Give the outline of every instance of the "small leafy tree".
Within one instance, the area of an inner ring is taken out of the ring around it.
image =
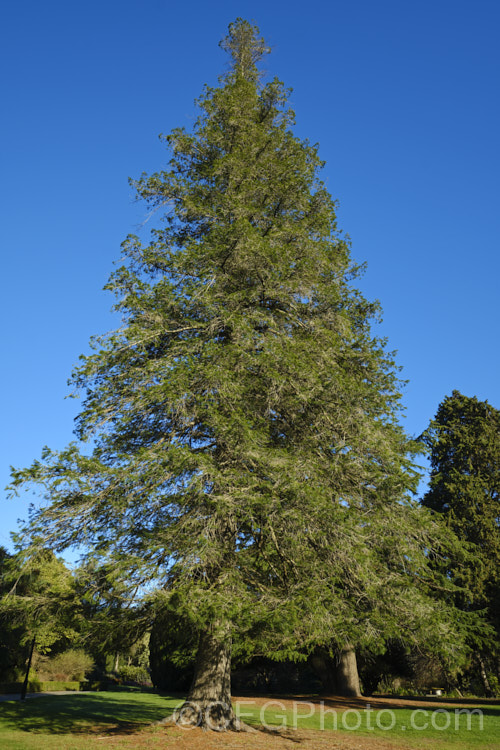
[[[82,681],[92,671],[94,664],[92,657],[81,649],[68,649],[52,657],[46,657],[40,656],[36,663],[36,669],[38,677],[43,680],[70,681]]]
[[[8,620],[12,625],[21,629],[20,644],[26,646],[35,636],[38,651],[48,653],[55,648],[61,650],[73,642],[78,636],[79,619],[81,612],[76,594],[74,578],[64,562],[47,549],[28,557],[20,553],[9,557],[4,563],[2,574],[3,595],[0,604],[0,615],[3,621]]]
[[[23,641],[26,629],[23,622],[13,618],[0,608],[0,681],[4,682],[18,679],[28,655],[28,646]],[[13,582],[10,575],[12,555],[4,548],[0,548],[0,594],[2,598],[12,587]]]
[[[64,562],[47,549],[43,549],[28,557],[20,552],[14,555],[4,554],[1,561],[0,633],[4,654],[3,679],[19,678],[24,671],[26,659],[31,651],[31,644],[36,643],[35,661],[37,655],[55,653],[67,649],[78,639],[82,618],[81,606],[77,596],[74,578]]]

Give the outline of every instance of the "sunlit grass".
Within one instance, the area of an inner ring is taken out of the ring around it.
[[[179,698],[162,697],[153,693],[127,692],[98,692],[87,694],[74,694],[30,698],[24,702],[12,701],[0,703],[0,750],[27,750],[31,748],[50,748],[56,750],[69,750],[89,747],[89,733],[95,737],[103,731],[127,734],[138,731],[145,727],[166,717],[180,702]]]
[[[272,728],[279,728],[329,731],[383,738],[392,742],[400,740],[415,747],[429,747],[430,743],[438,750],[489,750],[500,747],[500,705],[480,705],[469,707],[448,708],[438,704],[431,708],[427,706],[420,708],[373,707],[363,710],[351,708],[335,710],[325,702],[319,700],[312,703],[297,700],[293,708],[279,700],[269,699],[267,705],[253,704],[250,697],[236,709],[244,721],[255,726],[263,723]]]
[[[31,698],[24,702],[16,701],[0,703],[0,750],[82,750],[91,747],[163,747],[166,740],[163,726],[151,729],[151,725],[165,718],[183,701],[178,697],[163,697],[153,693],[121,692],[84,693]],[[264,709],[262,698],[257,703],[248,698],[236,705],[236,710],[246,722],[257,727],[263,723],[275,728],[313,730],[335,734],[337,742],[342,735],[383,738],[391,743],[420,748],[432,747],[436,750],[500,750],[500,705],[475,705],[476,713],[472,715],[468,727],[466,714],[456,714],[454,710],[437,705],[431,709],[427,706],[418,709],[374,707],[369,711],[349,708],[335,711],[325,702],[316,701],[312,704],[297,700],[295,704],[270,699]],[[168,733],[182,735],[183,730],[170,729]],[[248,735],[248,747],[252,746],[252,735]],[[431,712],[439,708],[437,715]]]

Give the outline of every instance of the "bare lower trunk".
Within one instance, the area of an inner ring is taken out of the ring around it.
[[[196,661],[194,678],[185,703],[176,712],[175,720],[178,724],[184,726],[200,726],[217,731],[223,731],[229,729],[236,730],[240,729],[239,722],[232,709],[230,680],[231,674],[231,642],[229,637],[210,627],[201,634]]]
[[[492,697],[493,694],[486,670],[485,664],[481,654],[477,654],[477,659],[479,667],[481,679],[485,693],[486,697]]]
[[[351,645],[346,645],[346,647],[341,651],[336,672],[336,679],[338,694],[342,696],[355,697],[361,696],[361,692],[355,652]]]
[[[314,671],[321,681],[324,694],[351,697],[357,697],[361,695],[360,685],[355,652],[351,645],[348,645],[334,658],[322,649],[317,649],[310,658],[309,662]]]
[[[34,637],[31,644],[29,656],[27,666],[25,678],[22,686],[20,698],[21,700],[25,700],[28,686],[29,679],[29,675],[32,661],[34,649],[35,647],[36,637]]]

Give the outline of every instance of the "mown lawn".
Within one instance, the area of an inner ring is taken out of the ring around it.
[[[410,708],[371,706],[368,710],[332,708],[329,701],[309,703],[299,699],[294,702],[269,699],[263,707],[261,699],[258,706],[247,703],[238,706],[238,713],[246,722],[256,726],[264,722],[270,727],[285,727],[299,730],[318,730],[322,733],[334,731],[352,736],[375,737],[391,743],[399,743],[417,748],[433,747],[437,750],[500,750],[500,704],[461,706],[448,708],[439,704],[418,706]]]
[[[371,739],[377,738],[378,747],[432,748],[436,750],[500,750],[500,704],[474,705],[475,713],[468,718],[466,713],[456,714],[456,709],[424,705],[420,708],[378,707],[370,709],[333,708],[330,702],[307,703],[303,700],[274,700],[244,698],[237,706],[237,711],[247,723],[256,727],[263,723],[280,731],[243,735],[223,735],[197,730],[191,733],[176,727],[150,726],[168,716],[181,701],[178,697],[163,697],[153,693],[126,692],[85,693],[31,698],[24,702],[14,701],[0,703],[0,750],[79,750],[91,748],[186,748],[239,747],[246,748],[317,747],[338,746],[371,748]]]
[[[0,750],[27,750],[33,748],[48,748],[55,750],[79,750],[103,745],[103,741],[97,741],[100,731],[117,735],[134,733],[168,715],[180,702],[179,698],[165,698],[153,693],[129,692],[98,692],[87,694],[70,693],[63,695],[28,698],[25,702],[11,701],[0,703]]]

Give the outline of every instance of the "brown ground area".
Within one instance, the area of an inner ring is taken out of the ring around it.
[[[101,738],[105,741],[94,740],[89,743],[89,747],[99,747],[141,750],[197,750],[372,750],[415,750],[415,746],[404,744],[397,740],[390,742],[373,738],[355,737],[344,733],[340,736],[332,732],[289,730],[280,732],[232,733],[216,733],[204,731],[198,728],[190,731],[172,730],[165,728],[161,737],[144,732],[127,738],[121,737],[118,742]]]
[[[89,747],[122,748],[152,750],[250,750],[400,750],[415,749],[415,744],[410,745],[398,738],[394,739],[362,736],[357,733],[292,729],[281,729],[271,730],[250,728],[248,732],[234,732],[218,733],[199,729],[182,729],[174,725],[162,724],[138,732],[131,727],[130,734],[124,734],[124,728],[111,729],[107,732],[100,730],[99,735],[89,739]],[[303,696],[274,696],[253,698],[245,697],[233,697],[233,702],[253,700],[254,704],[261,705],[271,701],[278,701],[289,709],[293,709],[293,702],[324,703],[325,708],[341,712],[350,709],[365,710],[368,704],[374,710],[386,708],[419,708],[430,709],[439,707],[462,708],[471,707],[488,701],[456,701],[441,699],[427,699],[423,700],[382,697],[375,697],[355,699],[334,697],[322,698]],[[427,747],[431,744],[428,740]]]
[[[284,704],[287,708],[291,709],[294,701],[299,702],[308,702],[318,704],[324,702],[325,707],[333,708],[339,712],[351,709],[364,710],[369,706],[374,709],[418,708],[431,709],[451,707],[452,708],[471,708],[479,704],[484,705],[488,703],[488,699],[464,699],[456,700],[452,699],[428,697],[422,698],[404,698],[389,696],[384,696],[353,698],[348,698],[336,696],[328,697],[309,696],[305,695],[299,696],[286,696],[272,695],[274,696],[244,697],[234,697],[233,702],[251,700],[257,705],[263,705],[272,701],[277,701]],[[499,704],[495,699],[491,704]]]

